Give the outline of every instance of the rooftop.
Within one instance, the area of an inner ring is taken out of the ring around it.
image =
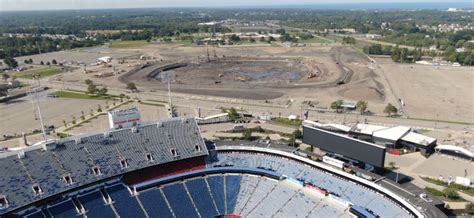
[[[373,132],[373,136],[376,137],[391,140],[396,141],[398,140],[408,133],[411,129],[410,127],[400,126],[397,126],[388,128],[385,129],[377,130]]]
[[[382,126],[372,125],[368,124],[364,124],[358,123],[350,130],[353,132],[355,132],[368,135],[372,135],[374,131],[376,131],[389,128],[390,127]]]
[[[437,140],[436,138],[429,137],[424,135],[413,132],[410,132],[401,139],[408,142],[411,142],[417,144],[426,146],[431,144]]]

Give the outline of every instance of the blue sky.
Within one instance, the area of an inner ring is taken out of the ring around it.
[[[311,4],[358,3],[382,3],[417,2],[452,2],[449,0],[418,0],[414,1],[406,0],[237,0],[233,1],[223,0],[0,0],[0,11],[23,10],[76,9],[112,8],[137,8],[160,7],[211,7],[234,6],[248,6],[271,5],[307,4]],[[458,2],[473,2],[470,0],[459,0]]]

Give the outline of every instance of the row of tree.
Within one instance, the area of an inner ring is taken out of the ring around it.
[[[106,95],[108,91],[107,87],[103,86],[102,88],[98,88],[97,85],[95,85],[93,81],[89,79],[85,80],[85,82],[87,86],[87,93],[91,95],[95,95],[104,96]]]
[[[361,101],[363,100],[356,102],[356,110],[360,112],[360,114],[365,114],[370,111],[368,111],[368,102],[366,101]],[[344,109],[343,104],[344,104],[343,100],[340,99],[331,103],[330,108],[334,110],[336,110],[336,112],[341,113],[343,110]],[[384,109],[384,111],[382,111],[388,115],[388,116],[395,115],[399,112],[398,111],[397,107],[396,107],[390,103],[388,103]]]

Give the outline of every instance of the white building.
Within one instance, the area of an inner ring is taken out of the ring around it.
[[[101,63],[107,63],[111,62],[112,58],[113,57],[107,56],[102,57],[98,58],[98,62]]]

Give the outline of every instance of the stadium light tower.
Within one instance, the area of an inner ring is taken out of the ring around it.
[[[171,92],[170,81],[174,79],[174,75],[175,76],[173,71],[169,71],[167,72],[162,72],[161,74],[161,78],[162,82],[167,82],[168,94],[169,113],[171,117],[176,117],[177,115],[174,109],[171,98]]]
[[[37,111],[41,126],[43,139],[45,142],[47,139],[45,128],[41,111],[39,103],[39,98],[37,94],[38,91],[37,88],[32,88],[34,89],[29,91],[29,92],[32,98],[33,110],[35,118],[35,119],[39,119],[36,116],[36,112]],[[36,111],[35,110],[35,105],[36,107]]]

